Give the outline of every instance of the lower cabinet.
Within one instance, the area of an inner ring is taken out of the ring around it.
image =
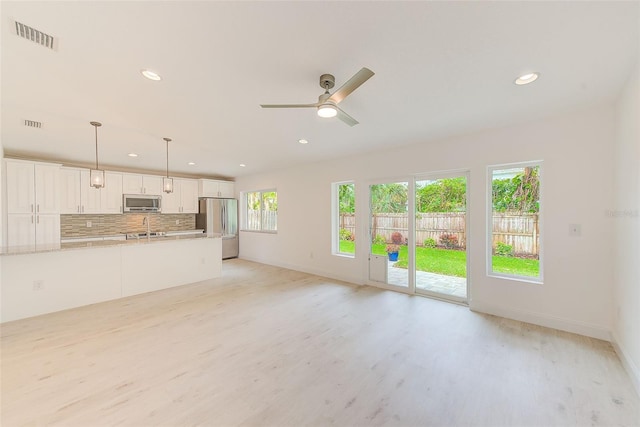
[[[35,250],[36,246],[51,246],[55,247],[60,245],[60,216],[57,214],[7,214],[7,247],[21,247]]]

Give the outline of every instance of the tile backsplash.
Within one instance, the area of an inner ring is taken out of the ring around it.
[[[147,231],[147,225],[142,223],[147,214],[138,214],[94,215],[84,214],[80,215],[72,214],[60,216],[61,226],[61,238],[86,237],[145,232]],[[149,214],[151,231],[176,231],[191,230],[195,229],[195,214],[165,214],[153,213]],[[89,222],[91,226],[88,227]]]

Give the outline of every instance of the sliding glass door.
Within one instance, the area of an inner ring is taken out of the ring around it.
[[[467,174],[453,174],[416,177],[415,183],[415,288],[417,293],[458,301],[467,301]]]
[[[460,302],[467,302],[467,174],[458,172],[416,176],[410,179],[376,183],[369,186],[370,223],[369,280],[378,286]]]

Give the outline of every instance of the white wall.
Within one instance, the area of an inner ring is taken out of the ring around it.
[[[616,108],[615,173],[614,204],[611,210],[611,220],[615,227],[614,240],[614,316],[613,329],[614,339],[624,363],[635,383],[636,388],[640,394],[640,218],[640,101],[640,70],[636,69],[624,89]]]
[[[377,178],[398,178],[418,173],[457,169],[470,169],[470,236],[469,240],[470,260],[469,277],[473,309],[602,338],[609,340],[612,320],[612,224],[603,212],[612,205],[614,112],[611,105],[603,105],[588,110],[524,125],[489,131],[353,157],[307,165],[269,173],[237,178],[236,192],[273,188],[278,189],[278,234],[241,232],[239,255],[243,258],[319,274],[356,283],[365,283],[367,276],[367,183]],[[486,277],[486,165],[530,160],[544,160],[543,209],[544,285]],[[355,180],[358,229],[356,236],[358,246],[356,259],[331,256],[331,182]],[[582,237],[569,237],[569,226],[573,223],[582,224]],[[312,141],[307,147],[311,150],[323,141]]]

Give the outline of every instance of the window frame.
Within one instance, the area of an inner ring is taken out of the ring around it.
[[[487,181],[486,204],[487,208],[486,235],[486,275],[490,277],[540,285],[544,284],[544,246],[543,239],[544,235],[543,216],[544,205],[543,201],[544,195],[544,169],[542,160],[508,163],[487,166]],[[539,241],[538,248],[539,274],[537,277],[512,274],[497,272],[493,271],[493,175],[494,171],[513,168],[524,168],[526,167],[539,167],[539,172],[538,176],[539,184],[539,195],[538,224],[539,230],[538,237]]]
[[[356,215],[355,209],[356,203],[356,186],[355,181],[341,181],[332,183],[331,190],[331,251],[332,255],[349,258],[355,258],[357,249],[354,245],[354,252],[350,253],[340,252],[340,203],[339,199],[340,193],[338,188],[342,185],[353,185],[354,201],[354,215]],[[357,230],[357,225],[353,235]]]
[[[278,198],[278,193],[276,188],[269,188],[267,189],[242,191],[241,196],[242,207],[241,211],[243,215],[242,226],[241,231],[245,232],[249,232],[273,234],[277,234],[278,228],[278,224],[277,215],[278,209],[276,209],[276,219],[275,230],[265,230],[263,227],[263,213],[264,209],[263,200],[263,193],[272,192],[276,193],[276,201]],[[248,203],[247,196],[252,193],[259,193],[260,207],[260,229],[254,229],[248,228]]]

